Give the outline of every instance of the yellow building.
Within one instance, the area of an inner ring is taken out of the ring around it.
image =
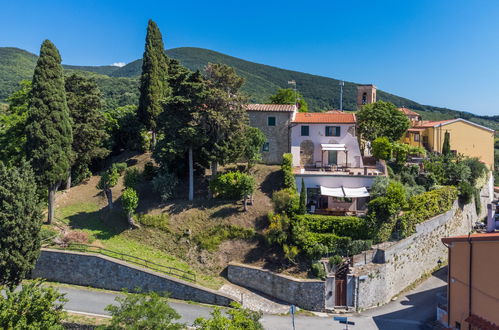
[[[412,127],[408,129],[406,135],[402,138],[403,142],[415,146],[419,146],[433,152],[441,152],[446,131],[450,133],[450,144],[451,150],[459,154],[470,157],[477,157],[491,169],[493,169],[494,163],[494,130],[460,118],[441,121],[421,121],[413,122]]]

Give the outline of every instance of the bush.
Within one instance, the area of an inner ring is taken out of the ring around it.
[[[209,251],[215,251],[223,241],[233,239],[248,239],[253,238],[255,234],[255,230],[232,225],[218,225],[208,230],[199,234],[194,237],[194,241],[198,244],[200,248],[205,249]]]
[[[53,229],[42,226],[40,230],[40,239],[42,243],[42,244],[50,242],[52,239],[58,236],[59,232]]]
[[[479,215],[480,215],[481,211],[481,206],[482,208],[480,194],[480,190],[475,188],[474,191],[474,196],[475,204],[476,214]]]
[[[406,193],[406,198],[407,200],[416,195],[422,194],[422,193],[426,192],[426,191],[425,187],[418,185],[410,186],[406,185],[405,187]]]
[[[301,215],[296,217],[296,221],[305,227],[307,231],[318,233],[323,233],[334,234],[338,236],[342,236],[349,237],[356,240],[369,239],[371,236],[370,230],[368,224],[364,218],[349,216],[335,216],[315,215],[311,214],[309,215]]]
[[[153,227],[169,231],[169,226],[168,228],[169,221],[169,217],[167,213],[163,213],[155,215],[150,214],[138,215],[136,218],[139,223],[146,226]]]
[[[239,303],[232,302],[229,309],[224,313],[221,312],[220,308],[216,307],[214,309],[211,313],[211,319],[197,318],[194,323],[194,328],[201,330],[215,330],[224,329],[237,330],[241,329],[250,330],[263,330],[263,327],[259,321],[263,313],[244,308]]]
[[[136,189],[138,185],[141,181],[142,179],[142,175],[138,169],[136,168],[128,168],[125,170],[124,181],[124,186],[127,188],[132,188]]]
[[[310,272],[312,276],[317,278],[324,279],[326,278],[326,272],[322,263],[318,262],[314,262],[311,266]]]
[[[158,168],[154,165],[152,161],[148,161],[144,166],[143,175],[145,180],[150,181],[154,179],[154,178],[158,173]]]
[[[329,265],[333,268],[335,268],[343,264],[343,257],[342,257],[338,255],[334,255],[329,258]]]
[[[255,179],[248,174],[237,171],[231,172],[220,175],[210,182],[210,188],[213,193],[219,197],[230,199],[241,199],[248,195],[252,193],[255,185]]]
[[[155,177],[152,181],[153,185],[153,190],[159,194],[161,201],[165,202],[174,196],[173,194],[178,181],[177,177],[172,173],[161,173]],[[145,169],[144,172],[145,173]]]
[[[119,174],[121,175],[127,168],[128,167],[126,163],[120,162],[122,163],[116,163],[112,164],[112,168],[116,169]]]
[[[387,137],[378,137],[372,142],[371,147],[372,151],[372,155],[378,159],[387,160],[391,159],[392,149],[392,145],[390,141]]]
[[[375,199],[375,198],[383,196],[386,194],[386,190],[390,181],[389,177],[383,176],[377,176],[374,180],[371,188],[370,195],[371,199]]]
[[[459,193],[459,199],[460,203],[464,204],[468,204],[471,203],[474,197],[474,193],[475,189],[470,183],[466,182],[461,182],[458,187]]]
[[[349,248],[350,255],[355,255],[360,253],[371,249],[373,242],[372,240],[353,240],[350,245]]]
[[[273,201],[275,211],[279,213],[284,212],[288,214],[292,214],[296,212],[299,204],[299,196],[296,191],[288,188],[277,191],[272,194],[272,203]]]
[[[283,246],[287,242],[290,237],[290,220],[286,214],[274,214],[273,212],[269,212],[268,216],[269,224],[268,228],[264,232],[265,238],[268,244],[277,244]]]
[[[488,171],[487,166],[483,163],[477,158],[466,158],[461,162],[464,163],[470,170],[470,180],[472,184],[472,185],[476,185],[479,179],[485,175]],[[476,188],[480,188],[482,187],[478,187]]]
[[[284,244],[282,248],[283,248],[284,255],[287,260],[293,262],[294,264],[296,256],[299,254],[299,250],[298,247],[294,246],[289,246],[286,244]]]
[[[284,177],[284,187],[287,188],[291,189],[296,191],[297,190],[295,178],[293,173],[292,160],[292,154],[290,153],[286,153],[284,154],[283,155],[283,159],[281,167]]]
[[[446,212],[450,210],[454,202],[458,196],[458,190],[452,186],[444,187],[429,191],[419,195],[413,196],[409,201],[408,211],[403,214],[399,219],[399,225],[402,237],[406,237],[414,233],[416,225],[435,216]]]
[[[65,233],[61,240],[62,245],[67,246],[68,246],[73,243],[82,244],[87,244],[89,240],[89,234],[86,232],[75,230]]]
[[[127,214],[127,215],[131,216],[135,211],[138,206],[139,199],[136,191],[132,188],[126,188],[123,192],[122,196],[122,200],[123,208]]]

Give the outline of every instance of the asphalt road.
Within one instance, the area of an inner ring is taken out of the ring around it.
[[[386,305],[357,314],[349,315],[349,320],[356,323],[348,329],[369,329],[398,330],[429,329],[427,323],[435,319],[437,301],[439,296],[445,295],[445,269],[437,272],[414,289],[396,300]],[[107,305],[115,303],[114,299],[119,293],[93,290],[77,287],[59,286],[59,290],[64,293],[69,300],[64,307],[69,311],[101,315],[109,315],[105,309]],[[333,316],[307,316],[298,314],[295,318],[295,329],[345,329],[345,326],[333,321]],[[190,325],[198,317],[209,317],[212,307],[196,304],[192,304],[175,301],[170,301],[170,305],[183,317],[180,321]],[[291,316],[271,315],[263,315],[261,322],[267,330],[287,330],[292,329]]]

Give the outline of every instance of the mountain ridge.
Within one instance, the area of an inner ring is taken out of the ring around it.
[[[309,104],[309,108],[315,111],[321,111],[339,108],[339,80],[332,78],[284,69],[269,65],[256,63],[211,50],[194,47],[181,47],[164,50],[169,57],[179,60],[185,66],[191,70],[201,69],[210,62],[227,64],[234,67],[237,73],[246,79],[242,90],[250,96],[251,102],[262,103],[268,101],[268,97],[274,93],[277,88],[288,88],[288,80],[295,80],[299,90]],[[101,88],[106,99],[107,107],[120,106],[128,102],[136,103],[138,96],[138,79],[141,70],[142,60],[138,59],[120,67],[108,65],[96,66],[62,65],[68,72],[79,71],[94,77]],[[0,100],[3,100],[15,90],[19,81],[23,79],[30,79],[36,63],[37,55],[15,47],[0,47]],[[378,89],[378,99],[391,102],[398,106],[404,106],[420,112],[424,119],[437,120],[461,117],[495,129],[499,129],[499,116],[479,116],[471,113],[426,105]],[[345,110],[356,110],[356,83],[345,81],[343,102]]]

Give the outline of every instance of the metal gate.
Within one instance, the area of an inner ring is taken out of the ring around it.
[[[345,306],[347,305],[346,292],[347,294],[346,285],[346,281],[345,279],[339,280],[341,279],[336,279],[335,282],[336,283],[335,288],[335,305],[338,306]]]

